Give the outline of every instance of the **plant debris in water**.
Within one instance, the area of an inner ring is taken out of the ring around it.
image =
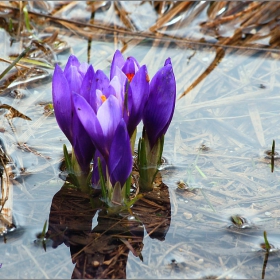
[[[235,227],[241,229],[251,228],[252,226],[250,222],[244,217],[243,217],[240,215],[232,215],[230,218],[230,220],[232,223],[233,224],[228,227]]]
[[[107,67],[114,49],[121,48],[125,55],[142,55],[143,61],[154,63],[155,67],[167,53],[174,54],[174,68],[178,76],[178,93],[183,96],[177,106],[176,134],[167,135],[166,144],[170,149],[168,157],[174,154],[173,166],[182,165],[184,171],[176,169],[172,174],[162,172],[165,181],[170,177],[169,188],[176,188],[175,180],[188,177],[188,182],[202,185],[204,194],[181,202],[180,194],[171,192],[172,222],[164,243],[145,243],[145,249],[152,254],[143,254],[144,263],[138,258],[133,259],[128,266],[124,266],[128,248],[132,248],[136,256],[142,250],[140,239],[132,237],[127,244],[123,233],[115,232],[113,244],[104,238],[105,224],[99,232],[90,234],[93,215],[85,212],[83,199],[75,201],[65,209],[69,216],[54,207],[52,221],[56,222],[53,230],[58,233],[53,237],[56,242],[72,246],[74,255],[84,243],[90,241],[80,257],[72,260],[77,261],[76,278],[92,277],[91,273],[86,274],[84,267],[102,267],[105,277],[124,277],[124,270],[130,278],[157,278],[170,277],[176,270],[177,278],[190,278],[198,271],[210,278],[229,278],[224,272],[228,270],[241,271],[248,278],[260,278],[263,259],[255,258],[250,249],[255,240],[249,233],[231,236],[220,231],[225,222],[222,217],[216,217],[209,208],[209,202],[218,211],[230,210],[242,206],[264,221],[271,234],[278,234],[279,202],[278,172],[276,167],[272,178],[267,175],[261,159],[253,157],[256,150],[279,136],[279,95],[277,83],[279,72],[279,30],[278,21],[280,6],[279,2],[237,1],[153,1],[147,2],[121,1],[117,3],[106,1],[71,2],[51,1],[8,1],[0,3],[1,47],[3,51],[1,63],[1,74],[13,62],[12,68],[1,80],[1,101],[33,120],[13,119],[14,128],[12,132],[5,117],[1,119],[1,135],[9,141],[9,155],[15,158],[18,168],[26,169],[29,175],[13,176],[15,202],[20,210],[20,216],[28,219],[28,226],[42,228],[45,218],[43,211],[48,208],[57,184],[56,164],[59,160],[53,161],[26,150],[14,150],[13,144],[20,140],[51,158],[60,153],[63,137],[58,135],[53,121],[45,115],[43,106],[35,106],[42,101],[51,102],[49,78],[52,72],[48,70],[58,61],[64,64],[70,52],[79,56],[89,63],[99,57],[99,63]],[[25,245],[31,241],[22,237],[15,240],[9,240],[0,248],[4,258],[1,273],[2,278],[18,277],[19,271],[24,278],[71,278],[72,268],[67,261],[69,249],[56,251],[35,250]],[[197,169],[186,170],[197,154],[199,139],[208,139],[212,150],[200,155],[197,165],[202,173],[198,173]],[[268,259],[262,277],[276,279],[279,274],[278,262]],[[173,270],[167,272],[162,268],[168,252],[180,253],[181,259],[177,258]],[[154,203],[159,218],[163,213],[165,205],[149,199],[137,207],[141,210]],[[185,220],[183,216],[187,209],[205,221]],[[97,256],[86,259],[96,247],[101,248],[105,244],[100,260]],[[40,69],[36,81],[25,74],[35,68]],[[33,52],[19,56],[35,40]],[[59,227],[61,221],[74,226],[68,231]],[[88,226],[87,236],[77,232],[83,224]],[[182,263],[188,264],[182,273],[175,268]],[[4,269],[6,265],[14,265],[17,269]],[[280,156],[275,151],[274,158],[276,164]],[[272,214],[269,218],[262,216],[268,211]],[[204,272],[207,266],[216,272]],[[75,216],[77,209],[85,216]],[[110,255],[107,259],[101,259],[106,252]],[[254,234],[262,237],[262,233],[254,230]],[[21,246],[21,250],[15,251],[15,246]],[[39,266],[33,266],[34,257]],[[12,89],[22,94],[12,94]],[[117,254],[114,245],[119,246]],[[271,163],[271,155],[266,162]],[[157,219],[156,228],[161,223]],[[48,257],[48,261],[38,262]],[[80,195],[71,193],[74,198]],[[143,218],[149,214],[144,211]],[[33,165],[29,165],[30,157]],[[88,215],[88,221],[83,220]]]

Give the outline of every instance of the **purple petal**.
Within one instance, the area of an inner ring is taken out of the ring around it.
[[[116,95],[116,90],[114,86],[113,84],[112,86],[111,82],[107,90],[106,89],[106,93],[102,93],[106,96],[107,99],[110,95],[112,95],[116,97],[117,93]]]
[[[84,77],[89,67],[89,66],[85,61],[83,64],[82,62],[78,68],[78,70],[81,76]]]
[[[90,90],[88,93],[88,98],[86,98],[90,105],[93,109],[96,114],[101,102],[101,100],[97,100],[96,91],[97,90],[101,90],[99,91],[103,92],[105,87],[107,89],[109,85],[109,80],[107,76],[105,75],[103,71],[99,70],[97,70],[97,71],[94,75],[93,80],[92,80]],[[89,79],[90,82],[91,80],[90,80],[92,76],[90,76]]]
[[[171,64],[172,66],[171,59],[169,58],[167,58],[164,64],[164,66],[169,65],[167,64]]]
[[[80,74],[77,67],[75,66],[70,65],[67,69],[64,70],[64,74],[68,82],[71,93],[80,93],[80,89],[82,84],[82,80],[83,78]]]
[[[124,94],[126,87],[128,79],[126,75],[124,74],[120,68],[116,67],[115,76],[118,77],[119,82],[122,88],[122,93],[124,96]]]
[[[97,118],[102,128],[103,133],[106,144],[110,147],[116,129],[121,119],[121,109],[119,105],[119,103],[116,97],[112,95],[111,95],[100,107],[97,113]],[[98,149],[101,151],[99,148]]]
[[[117,76],[119,80],[121,85],[124,86],[126,84],[127,78],[126,74],[118,67],[116,67],[115,76]],[[113,79],[112,77],[111,81]]]
[[[99,90],[97,88],[95,95],[95,104],[92,106],[96,114],[97,112],[98,111],[100,106],[103,104],[102,97],[103,93]]]
[[[96,79],[97,89],[101,90],[103,92],[108,88],[110,81],[103,71],[101,70],[97,70],[96,73]]]
[[[123,67],[121,68],[124,73],[127,74],[135,74],[138,70],[140,67],[138,63],[134,57],[128,57]]]
[[[53,104],[56,118],[59,126],[70,142],[73,144],[72,125],[72,105],[70,88],[61,68],[56,64],[53,76],[52,85],[52,90]]]
[[[101,126],[92,108],[91,107],[82,96],[75,94],[73,96],[74,107],[78,117],[91,139],[91,140],[95,146],[102,154],[105,158],[108,157],[109,153],[109,146],[105,141],[105,140]]]
[[[95,75],[96,79],[96,89],[98,89],[107,97],[109,96],[108,89],[110,81],[109,79],[102,70],[97,70]],[[92,94],[94,94],[93,92]]]
[[[111,94],[109,95],[114,95],[118,100],[120,104],[121,109],[123,106],[124,94],[123,90],[124,90],[122,85],[121,85],[118,77],[116,76],[114,76],[110,83],[109,89],[111,90]]]
[[[119,124],[115,132],[114,138],[111,146],[108,166],[111,182],[114,187],[116,182],[120,182],[122,187],[131,173],[132,169],[132,157],[130,143],[130,139],[126,127],[124,120],[122,119]]]
[[[81,65],[79,61],[75,55],[70,55],[68,59],[67,63],[65,67],[64,72],[67,71],[69,70],[67,69],[71,66],[75,66],[78,69],[80,66]]]
[[[149,81],[148,76],[147,69],[145,65],[143,65],[135,75],[130,84],[128,92],[128,104],[129,116],[127,124],[127,128],[130,136],[132,135],[137,126],[141,120],[143,116],[143,113],[144,107],[147,101],[149,93]]]
[[[93,65],[90,65],[83,79],[80,91],[80,95],[84,97],[86,100],[86,101],[90,103],[91,98],[94,96],[95,96],[96,88],[96,83],[94,70],[92,66]]]
[[[110,79],[111,81],[116,74],[116,67],[120,68],[121,69],[125,63],[125,61],[120,51],[118,50],[116,50],[116,51],[113,58],[111,66],[110,75]]]
[[[84,174],[88,174],[90,166],[90,162],[92,161],[94,155],[95,149],[95,147],[92,142],[91,139],[88,134],[84,128],[77,115],[74,111],[73,118],[73,130],[74,144],[73,146],[76,157],[79,164]]]
[[[95,147],[92,142],[86,132],[85,136],[78,138],[73,147],[79,165],[83,173],[83,174],[87,175],[89,173],[90,169],[90,164],[92,160],[94,155]]]
[[[156,142],[161,136],[165,134],[171,121],[174,111],[175,102],[176,94],[176,83],[171,63],[169,64],[159,70],[155,75],[152,80],[150,84],[150,94],[148,100],[144,109],[143,121],[148,137],[151,147],[153,147]]]

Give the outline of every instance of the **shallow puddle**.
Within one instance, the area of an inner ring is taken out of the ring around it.
[[[134,207],[135,215],[141,218],[140,222],[133,215],[118,217],[114,222],[106,220],[97,206],[90,209],[82,206],[91,205],[87,198],[59,192],[65,182],[60,178],[60,165],[63,159],[63,143],[70,149],[70,145],[58,126],[49,106],[51,102],[51,69],[43,68],[43,75],[24,81],[13,81],[14,85],[2,92],[0,109],[0,137],[12,161],[9,165],[12,221],[2,221],[0,231],[12,223],[17,227],[0,238],[0,266],[1,278],[71,278],[73,272],[77,278],[86,277],[81,267],[90,264],[95,273],[101,262],[110,267],[116,260],[115,271],[123,270],[122,278],[204,278],[208,277],[231,278],[262,278],[265,255],[260,246],[263,242],[263,231],[267,232],[268,240],[279,249],[280,217],[279,204],[280,195],[279,180],[279,161],[275,160],[273,174],[266,151],[270,149],[274,138],[276,152],[280,150],[280,113],[279,80],[280,70],[279,53],[266,50],[248,50],[242,53],[239,49],[225,48],[224,56],[206,76],[182,98],[177,100],[174,118],[166,135],[163,155],[167,161],[160,172],[164,183],[169,188],[156,190],[161,194],[161,204],[157,204],[152,196]],[[164,63],[166,57],[171,57],[177,84],[177,97],[181,96],[214,60],[218,49],[180,41],[140,38],[122,34],[103,36],[91,32],[91,41],[79,34],[64,22],[64,29],[50,22],[40,25],[39,37],[59,30],[58,39],[68,45],[62,52],[58,51],[44,63],[48,64],[57,61],[63,68],[70,53],[74,53],[81,61],[90,61],[96,69],[101,69],[108,73],[112,56],[116,48],[125,49],[124,56],[135,56],[141,64],[146,64],[151,78]],[[3,50],[1,57],[8,58],[23,51],[23,46],[9,47],[11,36],[2,28],[0,34]],[[265,270],[265,279],[276,278],[279,273],[278,250],[269,256]],[[129,245],[118,227],[112,232],[113,242],[103,232],[108,230],[107,225],[117,221],[124,227],[131,228]],[[50,240],[40,238],[46,219],[53,231]],[[246,226],[233,226],[233,221],[239,224],[236,214],[245,219]],[[31,120],[17,116],[10,117],[12,107]],[[0,73],[9,65],[0,60]],[[85,230],[92,233],[90,241],[81,232]],[[124,255],[112,254],[116,249],[117,245]],[[155,230],[151,225],[151,219],[160,226]],[[109,259],[101,258],[102,247],[104,255],[109,254]],[[58,209],[56,205],[73,207]],[[140,19],[145,16],[140,12],[136,19]],[[145,207],[149,208],[150,213],[142,212]],[[98,13],[98,20],[102,20],[102,13]],[[84,253],[83,258],[79,258],[79,251]],[[108,16],[113,12],[107,9]],[[197,31],[194,27],[190,34]],[[99,255],[93,253],[98,249]]]

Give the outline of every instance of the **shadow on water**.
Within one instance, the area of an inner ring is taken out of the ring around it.
[[[157,189],[157,193],[152,192],[147,194],[144,199],[136,202],[131,209],[131,213],[126,212],[118,214],[108,213],[106,209],[102,209],[102,203],[99,198],[100,192],[94,196],[90,196],[68,187],[67,183],[55,195],[52,202],[49,219],[49,228],[46,237],[52,240],[52,247],[56,248],[63,243],[70,248],[71,257],[75,267],[71,279],[92,278],[96,279],[119,278],[126,279],[126,265],[129,252],[143,261],[143,257],[141,252],[143,247],[144,227],[150,238],[163,241],[170,226],[171,218],[171,210],[167,185],[161,184]],[[97,222],[92,229],[92,222],[94,218]]]

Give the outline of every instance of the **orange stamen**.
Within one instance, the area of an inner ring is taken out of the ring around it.
[[[127,74],[126,75],[128,79],[130,83],[135,74],[129,73]]]
[[[146,76],[146,81],[149,82],[150,82],[150,79],[147,73]]]
[[[105,99],[107,99],[105,95],[101,95],[102,104],[103,103],[107,100]]]

